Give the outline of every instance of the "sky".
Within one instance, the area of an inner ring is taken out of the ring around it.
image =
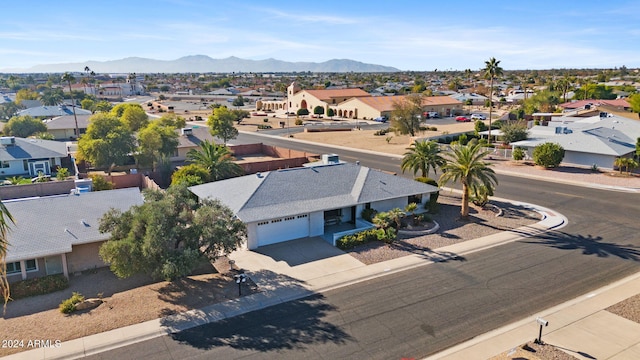
[[[116,60],[131,57],[171,60],[190,55],[206,55],[218,59],[232,56],[255,60],[271,58],[280,60],[321,62],[333,59],[346,59],[416,71],[480,69],[493,56],[505,70],[538,69],[640,67],[640,1],[517,1],[435,1],[417,0],[319,1],[131,0],[127,1],[25,0],[3,3],[0,21],[0,71],[23,69],[39,64]]]

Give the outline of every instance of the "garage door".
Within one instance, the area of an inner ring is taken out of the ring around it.
[[[263,246],[280,242],[309,236],[309,217],[307,214],[301,215],[271,220],[258,223],[257,230],[258,246]]]

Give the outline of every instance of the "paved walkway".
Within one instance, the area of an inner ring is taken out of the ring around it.
[[[8,359],[66,359],[77,358],[157,337],[303,297],[318,291],[324,291],[411,268],[425,266],[439,260],[435,259],[428,260],[412,255],[367,266],[316,239],[305,243],[318,253],[315,258],[310,258],[302,251],[287,251],[286,245],[276,246],[260,253],[247,251],[234,253],[232,257],[238,266],[248,270],[248,275],[265,291],[245,297],[172,316],[65,342],[58,347],[35,349],[4,357]],[[602,310],[613,304],[640,293],[640,274],[639,274],[537,314],[550,322],[544,330],[543,341],[565,349],[573,355],[585,359],[640,359],[640,325]],[[537,330],[534,316],[485,334],[431,357],[433,359],[485,359],[531,340],[536,336]],[[462,255],[496,246],[551,229],[561,227],[567,222],[563,216],[549,209],[537,207],[545,216],[541,222],[512,231],[497,234],[445,247],[439,249],[443,254]],[[636,192],[640,187],[631,182],[625,186],[609,184],[605,175],[578,185]],[[576,182],[563,175],[554,174],[555,181]],[[536,177],[546,174],[515,173],[519,176]],[[510,172],[498,165],[496,172]]]

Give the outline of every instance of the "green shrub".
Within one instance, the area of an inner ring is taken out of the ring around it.
[[[379,130],[375,132],[374,131],[374,136],[381,136],[385,135],[390,131],[387,129],[381,129]]]
[[[432,131],[438,131],[437,127],[433,126],[434,127],[430,127],[429,130]]]
[[[533,159],[536,165],[542,166],[546,168],[550,168],[557,167],[561,162],[564,157],[565,151],[563,147],[555,143],[548,142],[535,147],[533,151]]]
[[[93,191],[111,190],[115,188],[115,184],[111,182],[108,182],[104,177],[97,174],[93,174],[88,177],[92,179],[92,185]]]
[[[303,120],[298,118],[298,119],[295,120],[295,125],[299,125],[297,126],[303,125]]]
[[[523,148],[517,147],[514,150],[513,148],[512,156],[514,160],[519,161],[524,159],[525,155]]]
[[[269,121],[269,119],[268,118],[264,118],[263,121],[264,123],[268,123]]]
[[[49,275],[38,278],[15,282],[10,285],[11,294],[11,298],[15,300],[32,296],[41,295],[46,294],[65,289],[69,286],[68,280],[63,274],[57,274],[55,275]],[[1,295],[0,299],[2,299]]]
[[[58,169],[56,177],[59,180],[65,180],[69,175],[69,170],[66,168],[61,167],[61,168]]]
[[[63,300],[59,306],[60,313],[61,312],[66,314],[70,314],[76,310],[76,305],[84,300],[84,296],[77,292],[73,292],[71,297],[69,299]]]
[[[305,108],[301,108],[297,110],[296,114],[300,116],[309,115],[309,110]]]
[[[397,237],[395,229],[391,228],[386,230],[377,228],[363,231],[353,234],[344,236],[337,240],[336,245],[339,248],[344,250],[353,248],[360,245],[374,241],[382,241],[386,243],[390,243],[394,241]]]
[[[377,212],[378,211],[372,208],[367,208],[362,210],[361,215],[362,219],[371,223]]]
[[[259,129],[271,129],[272,127],[271,125],[265,124],[261,124],[256,127]]]

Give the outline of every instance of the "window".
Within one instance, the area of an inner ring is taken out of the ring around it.
[[[22,268],[21,267],[21,263],[18,261],[19,262],[7,263],[7,274],[13,274],[20,273]],[[25,267],[27,272],[33,271],[37,271],[38,270],[37,266],[37,262],[36,259],[30,259],[25,261]]]
[[[23,160],[23,167],[24,171],[28,171],[29,169],[28,164],[28,160]]]
[[[10,166],[10,165],[9,161],[2,161],[1,165],[0,166],[2,168],[9,168]]]

